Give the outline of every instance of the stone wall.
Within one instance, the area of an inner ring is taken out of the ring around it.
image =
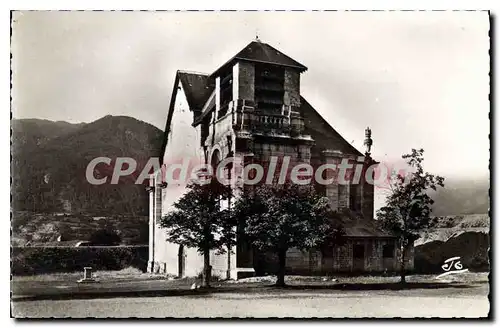
[[[377,238],[353,238],[348,240],[346,244],[339,248],[335,254],[334,263],[339,263],[334,268],[340,272],[392,272],[397,270],[397,262],[396,253],[394,253],[392,258],[383,258],[383,249],[384,245],[389,244],[395,245],[393,239]],[[355,265],[353,251],[354,245],[361,245],[364,249],[364,256],[362,264]]]
[[[374,219],[374,186],[373,184],[365,183],[362,188],[363,193],[362,194],[362,212],[364,217],[368,219]]]
[[[370,272],[375,273],[394,273],[398,271],[400,267],[399,262],[399,252],[394,239],[388,238],[349,238],[345,244],[334,247],[331,252],[325,250],[321,251],[317,250],[306,251],[302,251],[298,249],[290,249],[287,253],[286,274],[316,275],[325,275],[339,273],[357,273],[357,274]],[[257,274],[272,274],[276,272],[277,268],[277,255],[269,253],[260,256],[260,260],[255,261]],[[355,267],[353,249],[354,245],[362,245],[364,248],[364,258],[360,260],[361,267]],[[383,251],[384,245],[394,244],[394,252],[392,257],[383,258]],[[413,270],[413,250],[410,250],[406,266],[407,270]]]
[[[159,218],[173,209],[173,204],[185,193],[187,181],[180,181],[176,183],[170,183],[163,189],[159,187],[160,181],[157,182],[150,199],[152,203],[150,208],[152,216],[150,218],[150,238],[149,271],[161,274],[169,274],[177,277],[181,272],[179,265],[179,245],[167,241],[168,235],[168,230],[159,226]],[[173,112],[171,126],[163,162],[169,164],[178,162],[182,159],[187,159],[192,164],[204,163],[205,157],[201,143],[201,124],[196,127],[192,127],[192,116],[181,84],[179,84]],[[203,258],[196,249],[185,247],[183,256],[184,264],[183,276],[195,276],[201,272],[203,267]],[[227,155],[227,137],[231,129],[231,118],[226,116],[216,128],[210,124],[210,137],[214,136],[217,140],[219,149],[223,155]],[[211,262],[214,274],[225,278],[225,273],[227,269],[227,254],[218,254],[214,251],[211,255]]]
[[[295,144],[289,143],[289,144],[273,142],[271,140],[267,141],[254,141],[253,146],[254,160],[259,163],[266,167],[273,156],[277,157],[281,159],[285,156],[289,156],[290,160],[289,167],[290,170],[295,165],[299,163],[309,163],[310,159],[310,146],[306,144]]]
[[[330,205],[333,210],[338,210],[341,205],[339,202],[339,188],[337,176],[337,171],[333,171],[332,169],[325,170],[325,179],[333,179],[331,183],[325,186],[324,187],[326,197],[328,197]],[[338,165],[341,160],[342,153],[340,152],[326,150],[321,153],[321,157],[322,161],[320,164]]]
[[[298,71],[291,69],[285,69],[284,80],[284,105],[288,106],[292,106],[293,110],[297,111],[301,104],[300,99],[300,74]]]
[[[254,101],[255,85],[255,67],[253,63],[240,61],[233,66],[233,100],[242,99],[240,100]]]
[[[350,204],[349,199],[349,190],[350,192],[349,185],[347,184],[338,184],[338,207],[341,208],[349,208]]]
[[[340,272],[351,271],[353,262],[353,251],[352,242],[348,242],[341,246],[334,247],[333,258],[333,271]],[[328,268],[325,268],[326,272]]]

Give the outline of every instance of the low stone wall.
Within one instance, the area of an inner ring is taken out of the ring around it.
[[[399,257],[400,253],[398,247],[393,239],[385,238],[374,239],[368,238],[353,238],[348,240],[342,245],[336,246],[331,249],[321,251],[317,250],[303,251],[296,249],[292,249],[287,252],[286,273],[290,274],[313,275],[323,275],[339,273],[381,273],[385,272],[389,273],[398,271],[400,267]],[[257,275],[273,274],[277,272],[278,264],[277,255],[270,253],[256,255],[254,264]],[[406,258],[406,269],[411,272],[414,267],[413,252],[413,247],[411,247]],[[356,245],[363,250],[363,258],[356,259],[353,254],[353,250]],[[384,256],[383,247],[392,243],[394,246],[391,256]]]

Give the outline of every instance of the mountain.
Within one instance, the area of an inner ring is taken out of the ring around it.
[[[472,214],[468,215],[433,217],[430,226],[425,231],[420,234],[420,238],[414,242],[416,246],[434,241],[442,241],[444,242],[451,238],[459,235],[465,232],[478,232],[488,234],[490,229],[490,218],[488,214]]]
[[[23,119],[19,120],[13,119],[11,125],[13,136],[12,140],[16,145],[16,151],[21,147],[30,147],[31,150],[41,145],[54,138],[73,131],[85,125],[85,123],[73,124],[63,121],[54,121],[38,119]]]
[[[98,176],[108,176],[108,183],[98,186],[88,183],[85,173],[88,163],[94,158],[103,156],[111,158],[113,165],[115,157],[130,157],[136,160],[138,164],[135,176],[139,174],[149,158],[159,156],[163,132],[157,128],[149,124],[130,117],[109,115],[90,123],[71,124],[67,122],[32,119],[13,119],[11,125],[12,130],[11,145],[12,160],[11,164],[12,180],[12,206],[14,211],[27,211],[41,213],[55,213],[60,212],[99,215],[148,215],[148,196],[143,185],[134,185],[135,178],[131,176],[121,178],[118,185],[109,184],[114,166],[98,165]]]
[[[429,193],[435,202],[433,206],[433,210],[432,214],[436,216],[461,215],[476,214],[487,214],[489,210],[489,194],[490,182],[488,177],[473,179],[445,179],[445,188],[440,188],[435,192]]]
[[[445,188],[440,188],[429,195],[434,199],[432,216],[434,216],[431,226],[427,229],[415,243],[415,269],[422,273],[441,273],[443,264],[446,259],[458,256],[463,266],[471,271],[489,271],[490,226],[491,220],[489,213],[489,177],[474,179],[445,179]]]

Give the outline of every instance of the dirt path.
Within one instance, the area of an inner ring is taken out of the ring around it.
[[[12,314],[17,317],[171,317],[329,317],[344,318],[375,317],[379,318],[398,317],[486,317],[489,311],[488,292],[487,284],[466,289],[449,289],[443,294],[443,290],[368,291],[292,291],[248,293],[221,293],[191,296],[153,297],[143,297],[81,300],[37,301],[22,301],[12,303]]]

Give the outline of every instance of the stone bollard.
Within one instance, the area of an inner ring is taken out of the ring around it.
[[[84,277],[76,282],[81,283],[97,282],[96,281],[92,275],[93,270],[92,267],[84,267]]]
[[[92,267],[84,267],[84,279],[87,280],[92,279]]]

